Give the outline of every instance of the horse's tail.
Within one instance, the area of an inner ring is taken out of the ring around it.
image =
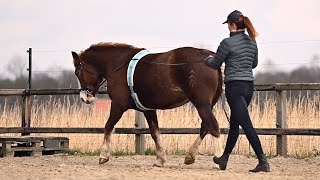
[[[223,92],[223,76],[221,66],[218,70],[218,84],[215,96],[214,96],[212,101],[211,108],[213,108],[213,106],[217,103]],[[205,49],[203,49],[204,51],[209,52],[210,55],[215,56],[216,53],[213,52],[209,50]]]
[[[213,108],[213,107],[217,102],[221,96],[223,92],[223,80],[222,71],[220,67],[218,70],[218,84],[215,96],[213,98],[211,108]]]

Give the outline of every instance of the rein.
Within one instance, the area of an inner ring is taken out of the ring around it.
[[[197,61],[189,63],[166,63],[156,62],[144,61],[140,61],[144,63],[145,63],[161,65],[172,66],[176,66],[187,65],[203,62],[202,59],[201,61]],[[122,64],[116,68],[109,74],[108,74],[107,78],[104,78],[104,79],[100,84],[98,88],[100,88],[100,86],[112,76],[112,74],[120,69],[129,62],[126,62]],[[95,73],[92,72],[86,68],[85,67],[81,62],[80,65],[85,71],[86,71],[90,74],[94,76],[98,77],[102,74],[98,73],[99,74]]]
[[[201,61],[197,61],[189,63],[166,63],[156,62],[144,61],[140,61],[142,62],[152,64],[164,65],[169,66],[174,66],[187,65],[203,62],[203,61],[202,59]]]
[[[157,62],[143,61],[139,61],[145,63],[160,65],[173,66],[178,66],[187,65],[203,62],[203,60],[199,61],[197,61],[189,63],[165,63]],[[114,73],[130,62],[129,60],[129,62],[125,62],[116,68],[109,74],[108,73],[107,78],[103,78],[105,79],[99,84],[98,89],[102,86],[102,84],[109,80],[109,79],[112,75]],[[101,74],[99,73],[95,73],[89,70],[81,63],[80,64],[81,68],[83,69],[90,74],[96,77],[100,77]]]
[[[226,105],[225,100],[221,95],[220,99],[221,98],[222,109],[223,109],[227,120],[230,125],[230,118],[226,110]]]

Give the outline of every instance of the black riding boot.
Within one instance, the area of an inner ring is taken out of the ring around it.
[[[227,166],[228,159],[230,155],[231,154],[224,154],[219,158],[215,156],[213,158],[214,163],[218,164],[220,169],[223,170],[225,170]]]
[[[248,171],[253,172],[261,172],[259,171],[266,172],[270,172],[270,167],[265,154],[260,154],[262,155],[258,155],[259,164],[258,162],[258,165],[253,169]]]

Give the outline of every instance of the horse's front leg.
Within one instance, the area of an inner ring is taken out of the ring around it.
[[[156,147],[156,161],[154,164],[154,166],[161,167],[163,167],[165,162],[166,162],[166,156],[165,152],[163,148],[162,141],[157,118],[156,111],[145,111],[144,114],[148,123],[151,135],[155,143]]]
[[[191,164],[195,162],[195,158],[198,151],[198,149],[205,136],[209,133],[213,136],[215,137],[219,137],[220,136],[220,132],[218,124],[216,119],[213,114],[211,110],[210,105],[199,105],[195,103],[194,102],[195,107],[196,107],[200,117],[202,120],[200,131],[199,135],[193,144],[190,148],[185,158],[185,164]],[[218,138],[214,138],[214,154],[219,154],[219,152],[223,148],[219,147],[222,145],[218,142],[220,142]]]
[[[116,103],[112,102],[111,105],[110,115],[107,122],[105,126],[105,132],[104,139],[102,145],[100,149],[101,150],[99,158],[99,164],[102,164],[108,161],[109,161],[111,150],[111,149],[110,145],[112,132],[116,124],[120,119],[122,115],[125,111],[126,110]]]

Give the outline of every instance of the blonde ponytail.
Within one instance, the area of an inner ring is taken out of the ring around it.
[[[244,17],[244,24],[250,37],[255,41],[255,40],[258,35],[258,34],[255,29],[250,20],[248,17],[244,16],[243,19]]]

